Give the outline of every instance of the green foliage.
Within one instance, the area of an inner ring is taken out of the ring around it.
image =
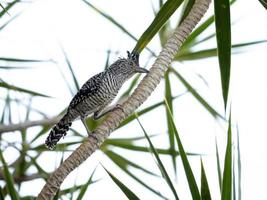
[[[229,120],[228,131],[227,144],[225,156],[224,165],[224,169],[222,183],[222,194],[221,199],[224,200],[228,200],[232,199],[232,140],[231,121],[231,117],[230,115]]]
[[[19,197],[16,190],[14,186],[14,181],[8,167],[1,150],[0,153],[0,159],[2,163],[3,167],[4,180],[5,179],[8,191],[9,194],[12,200],[19,200]]]
[[[267,8],[267,1],[265,0],[259,0],[262,5],[263,5],[266,10]]]
[[[230,10],[230,5],[229,0],[215,0],[214,3],[215,18],[216,32],[217,43],[218,55],[219,62],[221,75],[221,80],[223,96],[225,109],[226,109],[228,96],[229,86],[230,81],[231,59],[231,31]]]
[[[217,170],[219,185],[221,191],[222,188],[222,176],[220,164],[220,160],[218,148],[217,140],[215,141],[216,149],[216,159],[217,163],[216,161],[217,166]]]
[[[92,173],[90,177],[86,183],[82,186],[80,188],[80,192],[77,198],[77,200],[82,200],[87,189],[90,184],[92,184],[93,181],[92,180],[93,176],[95,172],[96,168],[95,169]],[[75,191],[75,188],[74,189]]]
[[[118,179],[105,168],[103,167],[108,174],[114,182],[123,192],[128,198],[130,200],[139,200],[139,198],[126,186]]]
[[[183,146],[181,141],[176,127],[174,121],[170,108],[167,101],[165,101],[168,111],[168,115],[169,115],[171,120],[171,124],[173,128],[175,136],[179,151],[180,152],[183,165],[186,175],[191,193],[192,197],[194,200],[201,199],[200,195],[195,178],[192,171],[191,167],[188,160]]]
[[[150,148],[150,150],[156,159],[156,163],[163,177],[166,181],[170,188],[176,200],[178,200],[179,199],[177,193],[173,184],[160,158],[158,153],[155,148],[150,139],[144,128],[138,118],[138,116],[137,114],[136,116],[137,118],[136,118],[139,124],[142,129],[149,144]]]
[[[209,188],[207,179],[205,171],[202,160],[201,158],[201,199],[204,200],[211,200],[210,190]]]
[[[165,4],[162,6],[160,10],[157,14],[153,21],[150,25],[142,35],[139,39],[136,45],[133,50],[134,52],[138,52],[141,53],[141,52],[147,45],[151,40],[158,32],[160,29],[166,22],[171,16],[178,8],[181,4],[184,1],[180,0],[167,0]]]
[[[33,91],[19,87],[9,84],[6,82],[2,80],[0,80],[0,89],[1,87],[9,90],[11,90],[21,92],[29,94],[33,96],[48,97],[50,97],[44,94],[42,94],[38,92]]]

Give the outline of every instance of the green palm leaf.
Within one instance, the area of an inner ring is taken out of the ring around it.
[[[139,200],[139,198],[127,187],[118,179],[105,168],[103,167],[108,174],[114,182],[122,191],[127,197],[130,200]]]
[[[150,149],[156,159],[157,163],[158,166],[162,174],[164,179],[165,179],[173,194],[176,200],[179,200],[178,195],[172,182],[162,162],[157,151],[151,141],[144,128],[138,118],[138,116],[136,113],[136,118],[145,135],[150,147]]]
[[[165,101],[166,105],[168,109],[168,113],[170,116],[176,140],[180,154],[185,172],[189,186],[193,200],[200,200],[201,198],[197,185],[196,181],[191,168],[181,141],[177,130],[174,121],[173,116],[172,116],[170,108],[166,100]]]
[[[225,156],[224,167],[223,177],[222,184],[222,190],[221,199],[224,200],[230,200],[232,196],[232,141],[231,122],[231,116],[230,114],[229,120],[228,131],[227,144]]]
[[[226,109],[227,103],[229,86],[230,80],[231,58],[231,31],[230,10],[230,5],[229,0],[215,0],[214,3],[215,18],[216,32],[218,55],[219,62],[221,75],[221,81],[224,104],[225,109]]]

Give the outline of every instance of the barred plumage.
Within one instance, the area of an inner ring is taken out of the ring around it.
[[[124,82],[130,78],[136,73],[149,73],[146,69],[139,67],[139,55],[136,53],[128,53],[128,59],[120,58],[115,62],[106,70],[94,76],[87,81],[78,92],[71,101],[66,113],[62,119],[53,127],[50,133],[45,142],[46,146],[50,149],[53,149],[61,137],[65,136],[70,127],[72,122],[79,117],[84,120],[90,114],[94,113],[94,119],[97,119],[102,116],[109,111],[101,113],[112,101],[116,96],[119,90],[122,86]]]

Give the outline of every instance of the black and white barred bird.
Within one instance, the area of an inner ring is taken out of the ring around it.
[[[94,76],[87,81],[78,92],[71,101],[68,108],[66,114],[62,118],[52,129],[50,133],[45,142],[46,145],[49,149],[53,149],[61,137],[65,136],[70,127],[72,123],[75,119],[80,118],[85,124],[85,120],[88,115],[93,114],[93,119],[98,119],[111,110],[102,113],[105,108],[109,105],[116,96],[123,83],[137,73],[148,73],[149,71],[143,68],[139,67],[139,53],[128,53],[128,59],[120,58],[104,71]]]

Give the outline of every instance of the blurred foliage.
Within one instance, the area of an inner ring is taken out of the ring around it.
[[[259,0],[261,4],[262,4],[265,9],[267,9],[267,0]]]
[[[169,147],[165,148],[156,147],[149,138],[157,139],[159,135],[148,135],[143,126],[141,119],[137,119],[145,135],[146,136],[126,138],[107,139],[101,147],[101,151],[117,166],[131,178],[145,188],[163,199],[170,199],[159,192],[161,188],[154,188],[151,184],[144,181],[135,171],[139,171],[155,178],[165,180],[174,198],[178,199],[179,194],[176,189],[174,181],[165,168],[165,163],[161,160],[161,156],[169,156],[172,161],[172,167],[177,176],[177,158],[181,158],[188,185],[193,199],[211,199],[210,189],[202,160],[199,164],[201,168],[201,188],[198,187],[196,177],[189,162],[190,156],[200,157],[201,153],[186,152],[182,144],[174,119],[174,101],[183,95],[191,94],[215,120],[225,119],[224,114],[220,113],[209,103],[209,99],[202,96],[195,88],[173,65],[164,76],[165,86],[164,98],[153,104],[136,112],[125,120],[119,128],[132,123],[136,118],[152,112],[160,107],[164,107],[167,127],[167,134],[163,135],[168,139]],[[29,139],[27,132],[30,126],[20,131],[20,136],[15,143],[8,140],[3,140],[2,134],[13,134],[9,132],[1,132],[1,126],[12,126],[13,116],[16,112],[16,108],[13,103],[22,104],[20,100],[22,93],[28,100],[28,104],[22,105],[27,109],[22,124],[29,120],[29,114],[37,112],[46,119],[48,114],[41,111],[31,106],[32,98],[50,98],[49,96],[27,88],[23,88],[9,83],[11,80],[4,80],[0,78],[0,90],[5,92],[1,94],[3,108],[0,114],[0,149],[1,168],[0,173],[1,184],[0,191],[0,200],[8,196],[12,199],[31,199],[35,197],[29,196],[20,197],[20,188],[25,182],[39,179],[46,180],[51,172],[44,169],[43,164],[39,159],[47,150],[42,142],[42,137],[47,134],[53,124],[41,124],[34,138]],[[218,57],[221,74],[222,89],[225,106],[227,105],[230,75],[230,49],[238,53],[246,47],[255,45],[267,41],[250,41],[245,43],[231,44],[230,15],[228,1],[219,0],[215,4],[215,14],[203,20],[186,40],[182,46],[173,63]],[[172,18],[178,25],[186,17],[194,2],[189,0],[185,1],[170,0],[166,1],[159,0],[159,9],[154,8],[155,18],[144,32],[139,39],[129,31],[116,19],[104,11],[98,8],[88,1],[83,0],[84,3],[106,19],[111,24],[137,42],[132,51],[142,52],[146,48],[153,58],[156,54],[149,47],[149,43],[154,36],[159,36],[159,41],[162,47],[173,30],[170,19],[180,6],[179,18]],[[238,170],[234,171],[234,175],[237,179],[233,186],[232,171],[232,151],[231,120],[229,120],[228,138],[223,172],[222,176],[218,147],[216,142],[216,150],[218,179],[223,199],[231,199],[231,194],[241,197],[241,170],[240,151],[238,145],[237,162]],[[42,62],[55,62],[51,60],[25,59],[0,56],[0,70],[25,70]],[[89,186],[94,182],[94,170],[84,184],[71,186],[58,192],[55,199],[65,197],[69,199],[74,199],[74,193],[78,194],[77,199],[82,199]],[[138,156],[142,154],[153,154],[161,175],[146,169],[143,165],[119,153],[126,150],[132,151]],[[62,45],[60,46],[66,62],[65,70],[70,72],[72,81],[65,78],[66,84],[73,96],[79,88],[78,79],[75,74],[69,58]],[[85,137],[75,129],[71,129],[75,142],[63,142],[56,147],[55,152],[72,152],[73,146],[82,143]],[[124,180],[120,180],[112,173],[105,169],[110,177],[129,199],[136,199],[142,194],[135,194],[132,190],[131,185],[127,185]],[[5,3],[1,3],[0,20],[22,1],[16,0]],[[15,161],[8,164],[5,159],[7,147],[15,149],[19,154]],[[185,92],[177,96],[173,96],[173,79],[177,80],[186,88]],[[136,76],[132,81],[128,89],[121,95],[120,100],[129,96],[138,83],[140,76]],[[12,16],[0,26],[0,32],[12,21],[17,19],[21,15],[19,14]],[[87,122],[90,128],[95,128],[101,121],[94,121],[88,117]],[[217,40],[217,45],[212,48],[203,48],[204,44],[213,40]],[[210,27],[214,26],[216,20],[216,32],[210,31]],[[106,64],[103,68],[107,68],[110,58],[108,53]],[[231,191],[232,187],[238,186],[237,190]],[[140,145],[146,141],[149,145]],[[228,17],[222,19],[222,15]],[[260,1],[264,6],[264,1]],[[195,48],[201,46],[202,48]]]

